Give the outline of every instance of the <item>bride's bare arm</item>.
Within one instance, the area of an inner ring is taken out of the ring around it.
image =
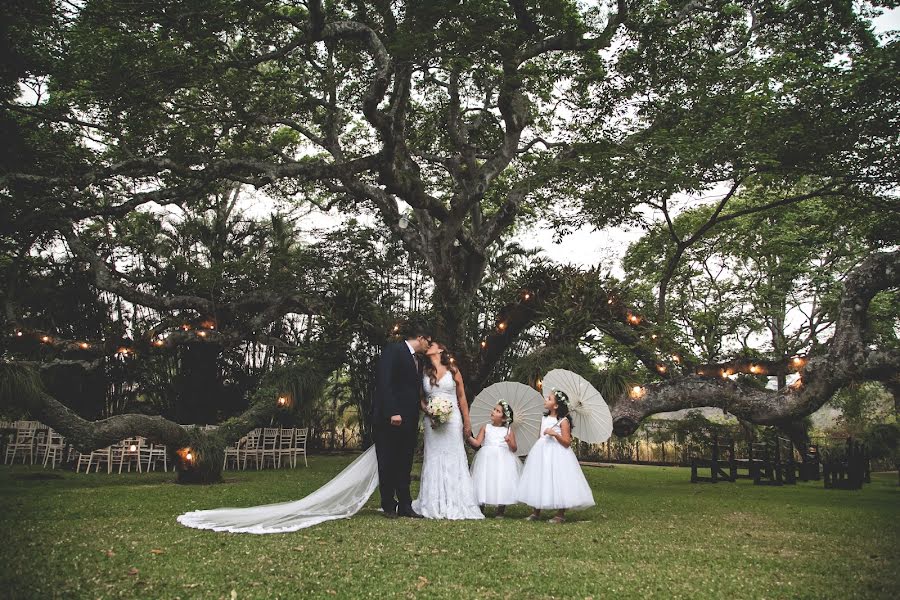
[[[467,439],[471,434],[471,424],[469,414],[469,409],[465,394],[463,379],[460,371],[458,369],[454,374],[454,379],[456,383],[456,392],[458,404],[464,424],[464,435]]]

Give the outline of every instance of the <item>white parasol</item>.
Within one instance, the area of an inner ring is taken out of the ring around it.
[[[560,369],[553,369],[543,377],[543,389],[547,396],[551,391],[560,390],[568,396],[569,402],[569,410],[572,415],[574,428],[573,435],[582,441],[590,443],[602,443],[609,439],[612,433],[612,420],[609,408],[602,396],[586,379],[571,371]]]
[[[476,397],[470,408],[470,418],[473,430],[473,434],[478,432],[481,426],[491,423],[490,414],[501,399],[506,400],[513,412],[513,420],[511,427],[515,434],[517,445],[516,454],[522,456],[526,454],[537,440],[540,434],[540,426],[543,413],[543,399],[540,393],[527,385],[516,382],[499,382],[484,389]]]

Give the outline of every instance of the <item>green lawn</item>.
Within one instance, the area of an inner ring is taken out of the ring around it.
[[[824,490],[819,482],[779,488],[754,487],[750,482],[690,485],[687,469],[645,467],[584,468],[599,506],[573,515],[569,523],[560,526],[522,521],[526,507],[511,508],[505,521],[451,522],[402,519],[387,521],[376,512],[377,494],[363,512],[349,520],[334,521],[295,533],[268,535],[227,534],[188,529],[175,522],[176,515],[193,509],[251,505],[297,499],[324,483],[352,458],[312,456],[309,469],[227,473],[225,484],[205,487],[175,485],[171,474],[81,475],[57,471],[61,479],[30,479],[40,468],[0,467],[0,598],[293,598],[297,597],[560,598],[890,598],[900,594],[900,494],[896,474],[879,475],[861,492]]]

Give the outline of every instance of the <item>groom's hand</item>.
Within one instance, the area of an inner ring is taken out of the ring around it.
[[[401,426],[402,422],[402,418],[401,415],[393,415],[390,420],[391,425],[394,426]]]

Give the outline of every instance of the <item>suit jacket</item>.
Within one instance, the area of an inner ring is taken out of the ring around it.
[[[383,350],[376,368],[376,378],[375,397],[373,403],[373,421],[374,425],[389,423],[392,415],[401,415],[404,425],[410,425],[418,421],[422,380],[421,367],[417,368],[416,363],[406,343],[402,342],[388,344]]]

